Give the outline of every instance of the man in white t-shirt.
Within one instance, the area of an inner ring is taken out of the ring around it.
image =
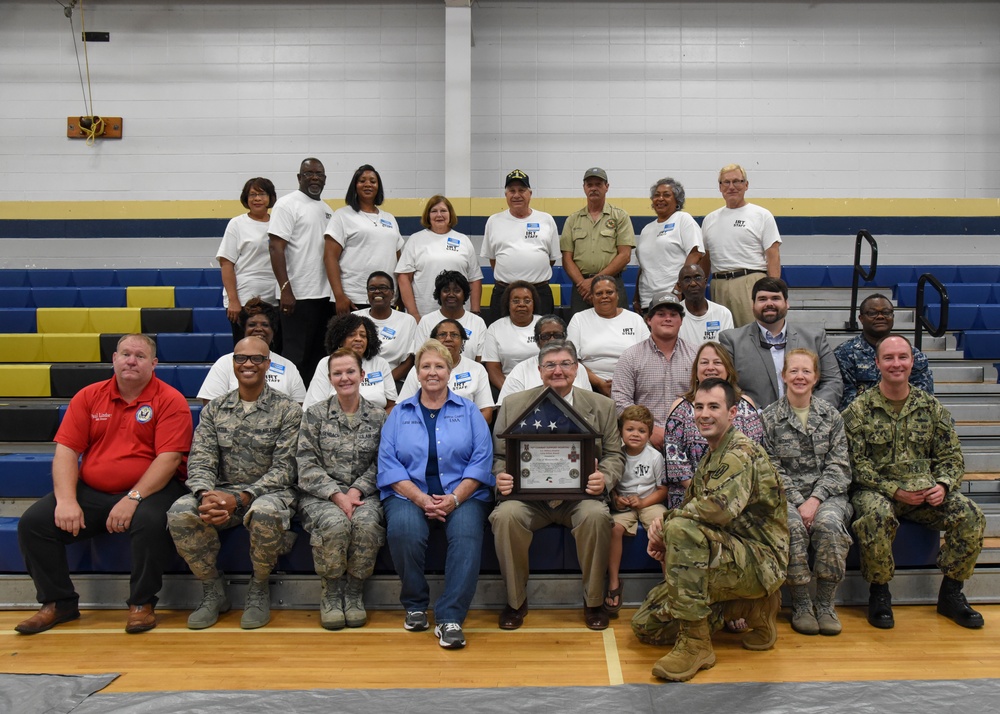
[[[298,369],[301,374],[313,375],[316,365],[325,354],[324,339],[326,324],[332,312],[330,300],[332,295],[324,266],[324,232],[333,213],[321,199],[326,177],[324,166],[317,158],[307,158],[302,162],[298,176],[299,190],[281,197],[273,206],[269,228],[269,249],[272,267],[277,280],[284,354]]]
[[[729,309],[722,305],[708,300],[705,295],[706,281],[705,273],[698,264],[684,266],[679,272],[676,290],[683,296],[686,314],[679,333],[679,338],[696,348],[704,342],[717,340],[720,332],[734,327],[733,316]]]
[[[765,276],[781,278],[780,249],[781,238],[773,215],[764,208],[747,202],[744,197],[749,185],[745,169],[736,164],[731,164],[721,168],[719,176],[719,187],[727,205],[708,214],[702,222],[702,232],[712,271],[711,295],[714,301],[725,306],[731,310],[736,328],[754,322],[752,288],[757,280]]]
[[[535,306],[535,314],[550,314],[554,312],[554,303],[550,284],[553,265],[560,256],[558,229],[552,215],[530,208],[532,192],[528,175],[516,168],[506,176],[505,193],[508,210],[493,215],[487,220],[480,257],[488,258],[494,270],[494,286],[490,306],[490,320],[500,317],[502,293],[512,281],[521,280],[533,283],[539,294],[539,304]]]

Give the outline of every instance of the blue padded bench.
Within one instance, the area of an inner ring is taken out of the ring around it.
[[[74,287],[72,279],[73,270],[69,269],[39,269],[26,271],[28,285],[32,287]]]
[[[978,305],[978,318],[974,329],[981,330],[1000,330],[1000,305]]]
[[[29,454],[17,453],[15,454],[0,454],[0,498],[39,498],[53,490],[51,471],[53,454]]]
[[[978,360],[985,360],[1000,359],[1000,330],[968,330],[959,334],[957,348],[963,350],[965,359]]]
[[[222,308],[222,292],[220,288],[208,286],[210,287],[196,286],[198,287],[175,287],[174,292],[174,303],[176,307],[207,308]]]
[[[14,308],[4,308],[3,319],[0,323],[0,334],[17,334],[34,333],[37,331],[36,308],[30,308],[26,307]]]
[[[225,309],[218,307],[192,307],[193,332],[200,333],[220,333],[229,331],[231,335],[231,324],[226,315]]]
[[[118,287],[116,270],[112,269],[82,269],[73,271],[73,284],[78,287]]]
[[[969,330],[974,329],[979,321],[980,306],[975,304],[949,304],[947,331]],[[939,303],[925,305],[925,315],[933,325],[940,325],[941,307]]]
[[[213,362],[221,355],[217,353],[216,334],[210,333],[158,333],[157,338],[157,357],[164,362],[194,362],[198,363]],[[230,333],[228,343],[231,349],[232,341]]]
[[[210,365],[171,364],[167,365],[161,363],[156,367],[155,374],[163,381],[177,389],[188,399],[196,398],[197,394],[209,371]]]
[[[195,269],[185,268],[176,268],[172,269],[159,269],[158,282],[155,284],[163,286],[188,287],[197,287],[203,285],[203,269],[199,268]]]
[[[102,286],[97,286],[93,287],[81,287],[78,289],[79,293],[79,300],[82,307],[92,307],[99,308],[103,307],[112,308],[123,308],[128,306],[127,301],[127,289],[122,287]]]
[[[896,568],[913,568],[931,566],[935,565],[940,548],[940,533],[911,521],[901,520],[898,527],[896,537],[892,545],[892,551],[895,562]],[[859,549],[852,528],[852,536],[855,540],[850,549],[846,561],[848,569],[858,569],[860,565],[860,558]]]
[[[22,269],[0,269],[0,287],[24,287],[28,285],[27,280],[27,271]]]
[[[118,269],[116,272],[116,284],[121,287],[138,286],[158,286],[159,270],[155,269]]]
[[[996,286],[991,283],[944,283],[951,303],[992,304],[997,304],[1000,300],[997,299]],[[902,307],[915,307],[917,283],[901,283],[896,287],[895,294],[898,305]],[[940,302],[937,290],[930,286],[925,289],[924,297],[927,304],[936,304]]]

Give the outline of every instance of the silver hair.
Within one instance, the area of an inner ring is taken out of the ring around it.
[[[558,324],[564,333],[566,329],[566,323],[560,316],[553,314],[541,316],[536,322],[534,328],[534,332],[536,344],[540,337],[543,327],[551,323]]]
[[[670,187],[677,205],[678,210],[683,209],[685,202],[685,189],[681,183],[672,178],[668,177],[657,180],[655,184],[650,187],[650,199],[652,200],[659,186],[665,185]]]
[[[578,362],[578,356],[576,348],[573,342],[568,340],[554,341],[550,342],[541,348],[538,355],[538,364],[541,365],[547,355],[556,352],[566,352],[570,354],[573,361]]]

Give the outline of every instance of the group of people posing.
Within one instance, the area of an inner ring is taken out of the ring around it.
[[[321,163],[307,158],[299,174],[300,190],[279,200],[256,247],[272,272],[245,293],[240,268],[246,254],[219,249],[230,316],[241,326],[233,353],[217,361],[199,396],[208,400],[192,442],[191,415],[182,396],[155,378],[155,342],[144,335],[125,335],[114,354],[114,378],[85,388],[73,399],[55,440],[54,493],[33,505],[19,521],[20,546],[43,608],[16,628],[30,635],[79,616],[64,545],[105,531],[128,533],[133,547],[127,632],[154,628],[156,595],[175,545],[203,586],[203,599],[187,621],[190,628],[208,628],[231,606],[218,560],[220,530],[247,527],[253,572],[240,624],[258,628],[270,621],[269,575],[294,542],[293,515],[308,533],[321,586],[320,622],[329,630],[365,625],[364,585],[385,542],[400,579],[405,630],[428,630],[427,544],[434,528],[447,539],[444,589],[433,606],[435,633],[444,648],[465,646],[462,626],[476,589],[486,522],[492,529],[507,600],[497,622],[502,629],[520,628],[528,612],[529,549],[533,532],[553,522],[571,528],[583,577],[583,618],[590,629],[603,630],[622,607],[621,544],[642,523],[665,576],[633,617],[633,630],[642,641],[675,646],[652,670],[661,679],[684,680],[715,663],[710,634],[723,627],[742,632],[746,649],[772,648],[783,582],[791,589],[792,627],[800,633],[834,635],[842,629],[833,604],[854,531],[870,593],[868,622],[883,629],[894,625],[888,584],[894,575],[891,546],[901,518],[944,532],[938,611],[966,628],[984,624],[961,591],[982,549],[984,514],[959,490],[965,467],[951,415],[935,398],[927,358],[893,330],[893,304],[881,294],[867,297],[858,309],[863,333],[832,351],[822,328],[790,321],[773,217],[743,201],[747,180],[741,167],[724,167],[718,181],[728,206],[707,216],[701,229],[683,211],[683,187],[667,178],[652,187],[656,226],[639,238],[640,279],[633,313],[620,278],[634,244],[629,216],[603,201],[609,185],[603,169],[588,169],[583,182],[589,205],[567,219],[557,252],[552,217],[530,209],[530,179],[520,170],[506,176],[507,211],[489,218],[483,251],[494,267],[496,320],[488,328],[478,313],[482,277],[467,237],[454,234],[455,212],[443,196],[427,202],[423,231],[403,244],[393,217],[381,211],[382,181],[371,166],[361,166],[348,189],[347,206],[332,214],[319,198],[326,180]],[[501,435],[530,424],[529,413],[548,389],[597,434],[595,464],[584,469],[580,497],[551,500],[520,499]],[[578,304],[568,325],[552,312],[551,265],[560,255]],[[267,179],[252,179],[243,190],[248,220],[263,223],[275,195]],[[709,253],[713,293],[730,307],[705,298]],[[303,252],[318,228],[322,256]],[[405,312],[393,309],[395,274]],[[285,358],[272,348],[280,332]]]

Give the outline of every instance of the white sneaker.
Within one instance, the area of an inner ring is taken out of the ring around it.
[[[446,622],[435,627],[434,633],[439,639],[440,646],[444,648],[455,649],[464,647],[466,643],[461,625],[454,622]]]

